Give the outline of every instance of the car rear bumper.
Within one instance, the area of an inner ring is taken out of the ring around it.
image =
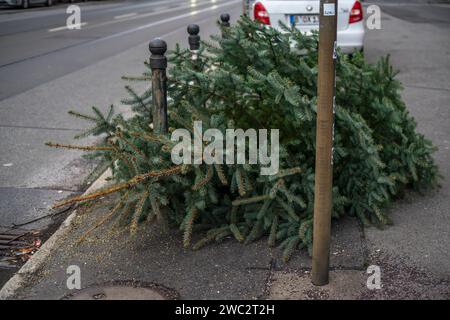
[[[356,23],[352,24],[345,30],[339,31],[337,33],[337,44],[340,49],[345,53],[350,53],[356,50],[360,51],[363,47],[364,36],[365,32],[362,20],[361,22]]]
[[[363,44],[365,32],[364,27],[363,21],[348,25],[346,30],[337,30],[337,44],[341,51],[345,53],[351,53],[355,51],[359,51],[363,48]],[[306,31],[305,34],[307,35],[311,35],[311,31]],[[284,33],[285,31],[278,27],[275,28]],[[315,30],[319,30],[316,27]]]

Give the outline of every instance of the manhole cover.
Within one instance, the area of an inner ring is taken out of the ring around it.
[[[94,285],[74,292],[63,298],[63,299],[78,300],[160,300],[177,299],[179,295],[172,290],[171,290],[161,286],[153,284],[144,284],[131,281],[123,281],[119,283],[112,283],[101,285]]]
[[[147,288],[134,287],[122,286],[105,286],[101,287],[92,287],[80,290],[75,294],[68,298],[74,300],[165,300],[166,298],[160,293],[154,290]]]

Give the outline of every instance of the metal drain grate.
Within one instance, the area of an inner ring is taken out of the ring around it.
[[[19,263],[27,261],[39,248],[41,244],[40,240],[38,238],[38,231],[19,229],[10,229],[1,227],[0,230],[0,268],[10,269],[12,268],[16,268]]]

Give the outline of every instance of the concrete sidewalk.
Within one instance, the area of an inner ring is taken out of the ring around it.
[[[83,288],[120,281],[124,283],[162,288],[182,299],[418,299],[450,299],[450,220],[450,89],[447,84],[450,77],[450,44],[448,40],[448,24],[417,23],[397,18],[398,12],[390,7],[389,14],[383,13],[382,30],[368,32],[365,50],[368,59],[373,62],[381,55],[391,53],[393,65],[401,71],[399,76],[405,87],[404,98],[412,114],[418,122],[419,129],[439,147],[436,158],[444,178],[441,189],[422,195],[410,193],[390,209],[394,225],[381,230],[370,228],[363,229],[354,218],[345,218],[333,224],[333,244],[331,252],[331,283],[321,288],[311,286],[309,278],[310,258],[305,252],[298,252],[287,265],[283,264],[276,249],[270,249],[263,240],[246,246],[229,239],[220,244],[211,245],[195,252],[182,250],[180,232],[161,233],[157,226],[143,228],[136,239],[129,238],[128,234],[101,227],[83,242],[75,244],[78,238],[108,209],[101,206],[81,207],[70,228],[57,242],[44,262],[35,270],[23,274],[21,287],[6,298],[31,299],[60,299],[74,292],[67,288],[67,268],[71,265],[79,265],[81,272],[81,284]],[[370,264],[381,267],[381,290],[369,290],[366,286],[367,277],[366,270]]]

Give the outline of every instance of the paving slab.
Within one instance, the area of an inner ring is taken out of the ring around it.
[[[336,270],[330,272],[330,283],[324,286],[318,287],[311,283],[310,272],[275,272],[271,279],[269,287],[269,299],[286,300],[325,300],[329,299],[336,300],[352,300],[356,299],[366,290],[365,285],[367,280],[363,271],[355,270]]]
[[[345,216],[338,220],[333,220],[332,225],[332,233],[330,255],[330,268],[335,269],[364,269],[366,262],[366,249],[361,227],[356,218]],[[290,261],[286,264],[281,261],[280,252],[277,256],[275,267],[276,270],[309,270],[311,267],[311,258],[306,250],[300,250],[294,254]]]

